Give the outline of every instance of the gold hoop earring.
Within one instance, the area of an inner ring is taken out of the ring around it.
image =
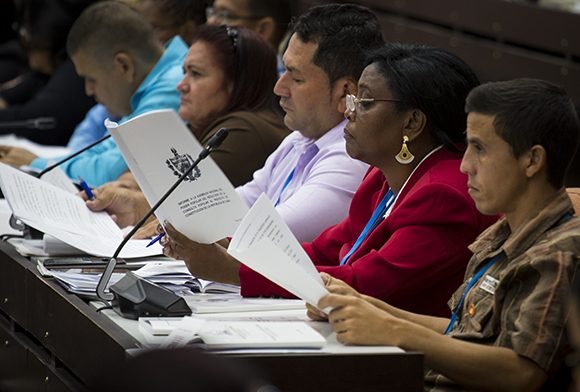
[[[395,158],[399,163],[404,164],[409,164],[414,160],[415,156],[410,152],[408,148],[407,143],[410,139],[406,136],[403,136],[403,141],[402,146],[400,151],[395,157]]]

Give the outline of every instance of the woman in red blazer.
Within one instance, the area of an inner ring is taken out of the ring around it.
[[[350,120],[345,129],[346,148],[350,156],[372,165],[353,199],[348,217],[340,223],[327,229],[313,241],[302,245],[318,269],[344,281],[362,293],[385,300],[394,305],[410,311],[443,316],[449,313],[446,301],[461,282],[470,253],[466,247],[496,218],[481,216],[467,192],[467,178],[459,171],[466,118],[464,107],[465,97],[479,82],[471,69],[459,58],[441,49],[423,46],[390,44],[371,54],[358,84],[358,96],[346,95],[346,116]],[[206,278],[240,283],[243,296],[290,296],[287,292],[252,270],[238,263],[214,245],[201,245],[185,239],[169,227],[168,233],[172,240],[166,241],[166,253],[186,260],[194,275],[204,274]]]

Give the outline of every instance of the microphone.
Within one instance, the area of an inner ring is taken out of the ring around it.
[[[106,301],[111,301],[116,298],[115,294],[105,292],[106,287],[109,282],[114,269],[117,263],[118,256],[125,245],[129,240],[144,224],[147,220],[184,180],[198,165],[205,158],[224,141],[228,134],[229,130],[225,128],[221,128],[208,142],[207,146],[200,152],[197,158],[191,165],[140,220],[124,238],[115,251],[113,255],[109,260],[97,285],[96,292],[99,299]],[[131,273],[127,273],[132,283],[139,278],[135,275]],[[116,285],[120,284],[125,291],[127,288],[120,280]],[[138,293],[142,295],[143,289]],[[186,314],[192,314],[188,307],[189,313]],[[168,290],[174,296],[176,295]],[[154,285],[158,288],[160,286]]]
[[[50,130],[56,128],[56,119],[53,117],[42,117],[38,118],[18,121],[14,121],[0,122],[0,130],[14,130],[12,131],[21,130]]]
[[[112,136],[108,133],[107,135],[88,145],[84,147],[70,155],[69,155],[57,162],[53,164],[48,166],[37,174],[37,178],[41,178],[45,174],[50,171],[66,162],[79,155],[87,150],[104,141],[110,138]]]

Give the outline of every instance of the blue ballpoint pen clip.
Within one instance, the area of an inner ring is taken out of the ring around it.
[[[88,185],[83,179],[79,177],[79,183],[83,190],[86,194],[90,201],[95,199],[95,195],[93,193],[91,189]]]
[[[160,233],[149,242],[146,246],[147,247],[151,246],[152,245],[161,240],[165,235],[165,233]]]

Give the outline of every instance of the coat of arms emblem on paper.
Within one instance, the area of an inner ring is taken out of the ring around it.
[[[174,156],[169,158],[165,161],[168,167],[172,170],[174,175],[179,178],[184,173],[190,168],[194,161],[189,154],[179,154],[176,148],[172,147],[171,151]],[[184,181],[192,182],[201,176],[201,172],[199,168],[195,167],[192,173],[185,177]]]

